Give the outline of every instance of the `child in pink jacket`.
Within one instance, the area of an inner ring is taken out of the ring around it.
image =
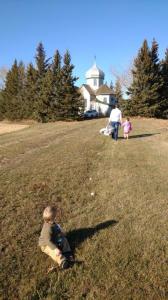
[[[122,123],[122,126],[124,130],[124,139],[128,139],[129,138],[129,134],[132,129],[132,125],[129,118],[126,118],[126,121]]]

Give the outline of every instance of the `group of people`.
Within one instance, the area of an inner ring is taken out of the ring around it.
[[[125,122],[122,121],[122,115],[121,110],[117,107],[119,106],[115,105],[114,109],[112,109],[109,120],[107,127],[100,130],[100,133],[102,133],[105,135],[111,135],[113,140],[117,141],[118,139],[118,135],[119,127],[121,126],[123,127],[124,135],[124,139],[128,139],[129,138],[129,134],[132,129],[132,125],[129,118],[126,118]]]

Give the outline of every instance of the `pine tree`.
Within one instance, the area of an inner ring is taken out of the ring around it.
[[[74,67],[71,63],[71,58],[69,52],[67,51],[64,56],[64,66],[61,65],[61,56],[57,50],[54,56],[53,63],[49,65],[49,59],[47,59],[44,48],[42,43],[40,43],[37,48],[35,59],[36,59],[36,68],[31,64],[29,64],[26,70],[24,65],[21,61],[18,65],[16,59],[11,69],[7,73],[5,85],[2,91],[0,91],[0,117],[1,119],[5,117],[11,119],[34,118],[39,121],[45,122],[58,119],[79,119],[79,113],[83,113],[84,102],[78,89],[75,85],[77,78],[73,76],[73,71]]]
[[[43,42],[40,42],[36,50],[36,55],[35,57],[38,74],[38,77],[43,77],[47,70],[48,70],[49,62],[50,58],[48,59],[46,59],[46,55],[43,44],[41,43]]]
[[[37,71],[34,67],[32,63],[30,63],[27,68],[26,72],[25,89],[24,98],[25,96],[25,101],[24,110],[25,118],[35,118],[36,114],[36,105],[35,101],[37,97],[36,95],[37,91],[37,85],[36,87],[37,77]]]
[[[115,97],[119,106],[122,107],[123,97],[122,88],[119,80],[117,78],[114,89]]]
[[[5,117],[5,101],[4,100],[2,91],[0,89],[0,120],[3,120]]]
[[[152,42],[151,53],[151,57],[155,67],[156,68],[158,69],[159,68],[159,64],[158,51],[158,49],[159,47],[157,42],[154,38]]]
[[[135,115],[131,113],[132,111],[132,100],[128,99],[124,99],[126,100],[123,100],[122,109],[123,115],[126,116]]]
[[[58,50],[56,50],[53,61],[52,66],[53,79],[52,84],[52,104],[53,120],[59,119],[59,102],[61,98],[62,94],[62,77],[61,60],[61,56]]]
[[[9,118],[10,119],[12,117],[11,114],[13,110],[13,105],[14,99],[18,93],[18,85],[19,87],[18,80],[19,82],[18,75],[18,65],[16,59],[13,64],[11,69],[7,72],[5,84],[5,87],[2,92],[3,97],[5,105],[5,117]]]
[[[6,82],[5,87],[2,93],[4,102],[5,104],[5,117],[12,120],[16,119],[20,119],[22,117],[21,108],[21,99],[20,94],[21,90],[21,83],[20,78],[21,80],[21,75],[20,71],[21,71],[18,66],[17,60],[15,60],[13,65],[12,66],[11,70],[8,71],[6,78]]]
[[[19,83],[19,88],[17,97],[18,101],[18,106],[20,106],[20,111],[18,111],[18,118],[21,119],[25,118],[25,87],[26,77],[25,66],[23,62],[21,61],[18,66]]]
[[[68,51],[67,50],[64,56],[64,64],[62,68],[62,72],[61,81],[62,85],[61,89],[62,89],[61,93],[61,97],[58,104],[58,110],[59,116],[60,118],[69,119],[77,119],[79,118],[79,114],[83,112],[83,100],[77,88],[76,86],[75,88],[75,83],[78,78],[74,77],[73,76],[73,72],[74,66],[71,62],[71,57]]]
[[[42,108],[46,106],[45,103],[43,106],[43,101],[47,101],[48,100],[44,100],[44,92],[46,85],[46,74],[50,67],[49,63],[49,59],[46,58],[46,55],[43,44],[41,43],[39,43],[39,44],[36,51],[37,52],[35,57],[36,61],[37,73],[36,88],[36,92],[34,101],[35,107],[35,118],[38,120],[43,122],[44,121],[43,118],[46,119],[46,117],[44,118],[44,117],[46,114],[46,110],[45,108],[43,113],[42,110]],[[46,90],[46,94],[48,93]],[[44,83],[44,87],[43,85]]]
[[[161,72],[163,80],[162,96],[161,111],[161,117],[168,119],[168,49],[167,47],[165,54],[165,58],[161,63]]]
[[[111,80],[110,85],[110,87],[113,91],[114,88],[112,80]]]
[[[154,39],[151,47],[153,48],[149,49],[148,44],[146,40],[144,40],[143,44],[139,52],[137,57],[134,62],[133,77],[133,82],[131,86],[127,92],[131,95],[130,110],[131,115],[138,115],[148,117],[158,117],[160,113],[160,104],[161,98],[160,100],[161,91],[163,83],[159,68],[158,49],[158,45]]]
[[[40,102],[38,102],[38,120],[42,122],[47,122],[53,120],[53,104],[52,106],[53,100],[52,94],[53,88],[53,84],[52,86],[53,80],[53,74],[51,70],[52,69],[48,69],[44,76],[42,80],[40,94]]]
[[[152,112],[154,117],[161,117],[162,111],[161,113],[163,100],[162,98],[163,82],[163,80],[161,72],[161,66],[160,64],[158,52],[159,46],[156,40],[154,39],[153,38],[151,50],[152,67],[152,73],[151,71],[152,78],[152,82],[151,86],[153,106],[150,107],[150,111]]]

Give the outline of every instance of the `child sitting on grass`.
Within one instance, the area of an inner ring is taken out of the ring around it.
[[[55,207],[49,206],[44,209],[43,216],[44,222],[42,230],[40,236],[39,241],[39,245],[42,251],[52,258],[60,267],[62,269],[67,269],[73,261],[73,257],[71,249],[68,241],[60,226],[55,222],[56,214],[57,211]],[[50,269],[52,270],[54,267]]]
[[[129,134],[132,129],[132,125],[129,118],[126,118],[126,121],[122,123],[122,126],[124,130],[124,139],[128,139],[129,138]]]

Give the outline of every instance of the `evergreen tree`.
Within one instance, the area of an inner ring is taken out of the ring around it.
[[[36,83],[37,81],[37,70],[34,68],[32,63],[30,63],[27,68],[26,72],[25,89],[24,98],[25,96],[24,110],[25,118],[35,118],[36,114],[36,109],[37,109],[35,101],[36,101],[37,95],[36,97],[37,89]]]
[[[83,106],[84,104],[80,94],[77,88],[76,86],[75,88],[75,83],[78,78],[74,77],[73,76],[73,72],[74,66],[71,62],[71,57],[68,51],[67,50],[64,56],[64,64],[62,68],[62,72],[61,81],[62,85],[61,90],[61,97],[57,106],[59,115],[60,118],[69,119],[78,119],[79,117],[79,113],[83,113]]]
[[[25,118],[25,89],[26,75],[24,63],[21,61],[18,66],[19,85],[18,93],[17,97],[18,103],[18,108],[20,105],[20,111],[18,111],[18,118],[21,119]]]
[[[43,44],[41,43],[39,43],[39,44],[36,51],[37,52],[35,57],[36,61],[37,72],[36,89],[35,97],[34,102],[35,106],[35,110],[34,114],[36,119],[40,121],[43,121],[43,116],[45,116],[46,112],[46,110],[44,110],[44,114],[43,115],[42,108],[45,107],[45,103],[43,107],[44,95],[44,90],[46,86],[45,80],[46,74],[48,70],[50,67],[49,63],[49,59],[46,58],[46,55]],[[47,90],[46,93],[47,95]],[[44,87],[43,85],[44,83]]]
[[[111,80],[110,85],[110,87],[113,91],[114,88],[112,80]]]
[[[3,120],[5,117],[5,104],[2,91],[0,89],[0,120]]]
[[[125,99],[124,101],[123,99],[122,108],[123,115],[127,116],[131,115],[131,113],[132,105],[131,107],[132,103],[130,102],[133,102],[129,99]]]
[[[53,116],[53,120],[56,120],[58,117],[59,119],[59,102],[61,98],[62,94],[62,77],[61,60],[61,56],[58,50],[56,50],[53,61],[52,66],[53,79],[52,84],[52,106]]]
[[[157,41],[154,39],[153,38],[151,50],[151,55],[152,61],[154,64],[155,68],[159,69],[159,65],[158,50],[159,47]]]
[[[4,110],[5,108],[5,117],[6,117],[13,120],[22,118],[21,103],[21,93],[20,95],[21,90],[20,90],[22,85],[21,80],[21,65],[19,69],[19,67],[17,61],[16,59],[13,64],[11,70],[8,71],[6,78],[6,82],[5,87],[2,93],[5,105]]]
[[[41,43],[43,42],[40,42],[36,50],[36,55],[35,57],[38,74],[38,77],[43,77],[47,70],[48,70],[49,62],[50,58],[48,59],[46,59],[46,55],[43,44]]]
[[[71,63],[71,58],[69,52],[67,51],[64,56],[64,66],[61,65],[61,56],[58,50],[56,52],[52,63],[50,66],[49,61],[46,57],[45,51],[42,43],[40,43],[37,48],[35,59],[36,59],[36,68],[31,64],[29,64],[26,70],[24,65],[21,61],[18,65],[16,59],[11,69],[7,73],[5,85],[2,91],[0,91],[0,117],[1,119],[5,117],[11,119],[34,118],[40,121],[45,122],[58,119],[75,119],[79,118],[79,112],[83,113],[84,103],[78,88],[74,86],[77,78],[73,76],[73,71],[74,67]]]
[[[161,98],[160,100],[161,91],[163,83],[159,68],[158,49],[158,45],[154,39],[151,50],[149,49],[148,44],[146,40],[144,40],[143,44],[139,52],[137,57],[134,62],[133,77],[133,82],[131,86],[128,91],[131,96],[130,114],[134,115],[138,115],[148,117],[158,117],[160,114],[160,104]]]
[[[164,118],[168,119],[168,49],[167,47],[165,54],[165,58],[161,63],[161,72],[163,80],[162,96],[161,111],[161,116]]]
[[[52,106],[53,100],[53,93],[52,95],[53,87],[53,74],[51,70],[52,69],[48,69],[43,78],[41,84],[40,96],[40,100],[38,103],[38,120],[42,122],[47,122],[53,120],[53,104]]]
[[[117,79],[115,84],[114,91],[117,102],[120,107],[122,107],[123,97],[122,89],[119,79]]]

